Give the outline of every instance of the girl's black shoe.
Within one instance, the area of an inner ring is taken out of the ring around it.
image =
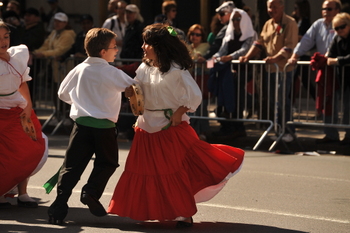
[[[190,220],[192,221],[188,222],[182,221],[178,221],[176,225],[176,228],[188,228],[193,226],[193,219],[191,216]]]

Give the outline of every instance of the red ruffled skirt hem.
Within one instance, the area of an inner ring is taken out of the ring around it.
[[[225,184],[229,175],[238,171],[243,161],[244,154],[243,150],[225,145],[220,145],[210,144],[200,140],[194,130],[186,122],[182,122],[179,126],[169,128],[169,129],[151,134],[137,127],[134,139],[126,162],[125,169],[116,187],[107,212],[109,213],[138,220],[172,220],[178,217],[188,217],[193,216],[196,212],[196,202],[207,201],[217,194]]]
[[[30,116],[36,130],[37,141],[33,141],[24,131],[20,119],[21,108],[14,108],[12,109],[0,109],[0,196],[6,193],[19,183],[30,176],[43,158],[46,143],[42,135],[40,122],[34,112]]]

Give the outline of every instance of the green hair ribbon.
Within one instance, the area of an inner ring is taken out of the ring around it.
[[[167,29],[170,34],[170,35],[175,36],[177,36],[177,32],[175,31],[173,27],[169,26],[168,25]]]

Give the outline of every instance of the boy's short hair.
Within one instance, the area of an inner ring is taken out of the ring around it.
[[[114,40],[117,36],[114,32],[108,29],[104,28],[93,28],[88,31],[88,32],[84,41],[84,47],[88,56],[93,57],[101,57],[100,53],[102,49],[108,49],[110,43],[113,38]]]

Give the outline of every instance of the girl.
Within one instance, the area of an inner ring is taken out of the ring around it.
[[[189,118],[186,112],[194,112],[200,103],[202,95],[198,86],[188,70],[192,65],[192,61],[185,45],[178,38],[172,27],[159,24],[155,24],[145,27],[143,34],[143,47],[144,55],[143,62],[138,69],[135,80],[140,84],[145,98],[144,113],[138,117],[135,128],[135,135],[123,173],[116,187],[107,212],[139,220],[177,220],[177,227],[189,227],[193,225],[192,216],[197,212],[196,203],[209,200],[219,192],[232,174],[238,171],[242,164],[244,152],[242,150],[224,145],[212,145],[200,140],[189,124]],[[126,88],[125,93],[126,97],[132,97],[131,88]]]

